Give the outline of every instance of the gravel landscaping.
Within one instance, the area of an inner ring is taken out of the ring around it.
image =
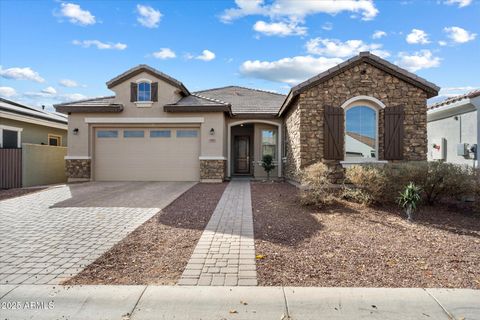
[[[399,209],[394,207],[368,208],[356,204],[345,202],[323,209],[303,208],[297,200],[297,188],[287,183],[259,183],[252,183],[252,201],[254,220],[256,255],[264,255],[263,259],[257,259],[257,269],[259,285],[270,286],[320,286],[377,287],[433,287],[480,288],[480,216],[461,212],[443,207],[422,207],[414,223],[407,222]]]
[[[46,189],[46,187],[32,187],[30,188],[25,188],[5,189],[0,189],[0,201],[3,200],[17,197],[32,193],[33,193]]]
[[[175,284],[181,275],[227,184],[205,184],[199,183],[187,191],[168,206],[138,228],[80,273],[64,283],[68,285],[79,284],[99,284],[132,285],[137,284],[170,285]]]

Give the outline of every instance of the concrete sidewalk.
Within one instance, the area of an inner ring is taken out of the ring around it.
[[[434,320],[451,319],[480,320],[480,291],[467,289],[430,289],[346,288],[242,287],[198,287],[176,286],[92,286],[2,285],[0,289],[0,319],[119,319],[123,320],[142,319],[301,319],[426,319]]]

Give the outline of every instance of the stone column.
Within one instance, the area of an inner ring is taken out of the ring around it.
[[[200,176],[201,182],[207,182],[218,183],[223,181],[225,177],[226,160],[212,160],[200,160]]]
[[[89,181],[91,177],[91,159],[65,159],[65,168],[67,177],[69,182],[85,181]]]

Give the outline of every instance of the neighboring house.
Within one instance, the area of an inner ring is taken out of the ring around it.
[[[144,64],[133,68],[107,82],[107,86],[116,95],[56,105],[56,110],[69,115],[67,170],[70,180],[166,180],[218,181],[235,176],[265,177],[266,173],[260,165],[264,154],[272,155],[277,167],[272,175],[298,181],[301,168],[322,160],[336,170],[352,163],[412,160],[425,160],[427,151],[426,114],[426,99],[437,95],[439,87],[372,54],[365,52],[293,88],[287,96],[264,91],[232,86],[191,93],[182,83]],[[346,132],[352,133],[371,150],[362,156],[346,154],[344,144]],[[342,170],[338,170],[338,179],[342,178]]]
[[[66,115],[43,111],[16,102],[0,98],[0,188],[15,188],[66,182],[64,157],[66,153],[67,139],[67,119]]]
[[[427,117],[428,141],[429,148],[428,157],[429,160],[442,160],[452,163],[469,165],[478,168],[478,160],[480,153],[478,146],[480,139],[480,90],[476,90],[465,94],[449,98],[443,101],[434,104],[428,107]]]
[[[19,103],[2,98],[0,98],[0,148],[20,148],[22,143],[40,144],[58,146],[67,146],[67,117],[62,114],[48,112],[23,105]]]

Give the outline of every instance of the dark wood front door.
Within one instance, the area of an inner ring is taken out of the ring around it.
[[[246,174],[250,173],[250,136],[235,136],[234,143],[234,172],[238,174]]]

